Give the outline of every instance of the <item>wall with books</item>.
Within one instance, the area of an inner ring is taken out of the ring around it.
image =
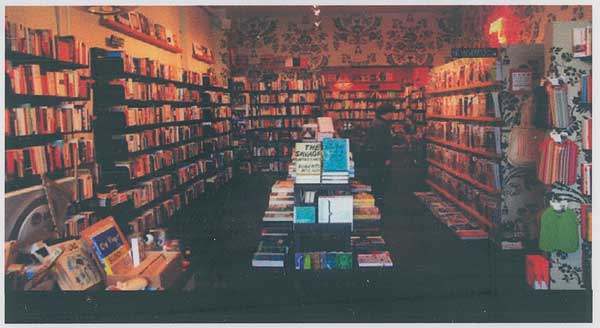
[[[33,28],[52,29],[55,34],[68,35],[73,35],[79,40],[86,42],[89,47],[106,47],[106,37],[115,35],[124,39],[127,52],[136,57],[148,57],[178,67],[204,72],[211,66],[218,70],[217,75],[227,70],[221,59],[216,54],[221,52],[219,35],[220,29],[210,24],[210,17],[204,10],[198,7],[141,6],[134,9],[134,12],[140,13],[166,28],[176,35],[177,47],[181,48],[181,52],[173,52],[159,47],[117,31],[109,27],[100,24],[100,17],[86,11],[83,7],[69,6],[59,7],[43,6],[38,7],[6,7],[6,16],[8,21],[21,23]],[[193,58],[193,43],[206,47],[213,53],[214,63],[208,63]],[[221,85],[226,85],[223,80],[221,80]]]

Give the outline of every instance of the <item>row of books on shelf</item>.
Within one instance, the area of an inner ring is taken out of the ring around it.
[[[545,85],[548,101],[547,121],[549,126],[557,128],[567,128],[571,122],[571,115],[568,103],[568,87],[565,83],[554,84],[548,81]]]
[[[581,93],[581,101],[584,103],[591,104],[592,102],[592,93],[593,95],[592,82],[593,78],[591,73],[589,74],[583,74],[581,77],[582,84]]]
[[[327,116],[332,118],[336,120],[341,119],[361,119],[370,120],[375,118],[375,112],[373,111],[328,111]]]
[[[438,220],[445,225],[459,238],[464,240],[477,239],[488,239],[488,234],[478,221],[469,218],[455,206],[436,193],[432,192],[415,192],[415,194],[431,211]]]
[[[201,120],[203,111],[200,107],[196,106],[183,107],[173,106],[168,104],[158,106],[142,107],[136,107],[124,105],[118,106],[113,106],[107,109],[109,112],[118,113],[123,113],[127,127],[148,125],[164,123],[192,121]]]
[[[356,100],[354,99],[364,100],[368,99],[373,100],[398,100],[405,97],[404,93],[400,91],[325,91],[325,98],[328,100],[338,101],[341,100]]]
[[[277,146],[253,146],[251,150],[253,156],[264,157],[287,157],[291,155],[291,146],[286,144],[282,144]]]
[[[169,126],[150,129],[139,132],[118,135],[114,135],[110,138],[117,144],[122,143],[126,143],[127,147],[127,151],[131,153],[145,150],[146,149],[178,143],[198,138],[203,136],[203,127],[200,123],[195,125],[185,126]]]
[[[137,11],[130,11],[128,12],[113,16],[105,16],[103,19],[115,21],[120,24],[149,36],[157,40],[163,41],[172,46],[179,46],[179,40],[176,34],[170,29],[161,24],[156,23],[153,19]]]
[[[72,36],[55,36],[51,29],[33,29],[22,24],[7,21],[5,25],[5,31],[6,49],[13,52],[54,59],[65,62],[87,65],[89,64],[89,50],[85,42],[78,41]]]
[[[403,110],[408,108],[408,102],[404,101],[397,101],[391,102],[384,100],[371,101],[367,100],[342,100],[338,101],[329,101],[323,105],[323,109],[328,110],[371,110],[373,111],[380,107],[383,103],[390,104],[397,110]]]
[[[208,95],[211,103],[224,104],[229,105],[231,101],[230,95],[229,91],[219,91],[207,90],[209,91],[204,91],[204,94]]]
[[[63,237],[68,238],[77,238],[80,236],[80,232],[84,230],[95,223],[100,219],[94,211],[82,211],[82,212],[66,217],[64,224]]]
[[[130,180],[131,179],[139,178],[159,170],[196,157],[202,153],[203,147],[203,143],[199,142],[195,142],[175,147],[168,149],[157,150],[156,152],[149,154],[141,154],[129,159],[125,161],[116,161],[114,165],[118,168],[125,168],[129,173]]]
[[[443,65],[437,66],[431,70],[428,87],[428,91],[431,92],[455,88],[464,88],[488,82],[495,82],[497,78],[496,73],[496,58],[469,58],[467,59],[459,59]]]
[[[15,149],[10,149],[5,151],[6,161],[6,179],[9,181],[18,178],[22,178],[34,175],[41,175],[47,173],[74,167],[86,163],[92,163],[94,160],[94,145],[93,140],[82,138],[78,140],[74,139],[66,141],[58,140],[44,145]]]
[[[425,123],[426,121],[426,114],[422,112],[413,112],[412,114],[412,118],[413,122],[418,123]]]
[[[5,108],[5,136],[19,136],[40,135],[84,131],[90,131],[92,127],[92,108],[89,102],[82,103],[84,104],[64,103],[57,106],[43,106],[33,107],[27,103],[20,107],[10,108]]]
[[[194,102],[200,102],[201,100],[200,91],[191,89],[179,87],[172,83],[152,83],[136,81],[130,78],[125,79],[115,79],[110,82],[111,85],[119,85],[123,87],[125,100],[154,101]]]
[[[306,121],[305,119],[299,118],[280,118],[282,119],[276,118],[278,119],[251,119],[247,120],[247,126],[249,129],[268,128],[301,128]]]
[[[474,117],[486,117],[499,118],[501,117],[499,92],[488,92],[484,93],[479,93],[463,95],[452,95],[437,97],[432,97],[428,99],[427,110],[427,114],[432,115],[457,116]]]
[[[303,93],[292,93],[283,92],[275,94],[261,94],[253,95],[251,103],[256,104],[270,104],[277,103],[281,104],[292,103],[313,103],[317,102],[318,98],[318,94],[313,92]]]
[[[90,199],[94,197],[94,178],[92,174],[89,170],[78,170],[77,179],[78,189],[77,187],[78,194],[76,199],[82,201],[80,200],[85,200]]]
[[[427,135],[432,138],[444,141],[450,143],[462,146],[485,151],[497,154],[501,154],[501,132],[500,127],[484,126],[473,124],[469,124],[451,121],[428,121],[427,128]]]
[[[38,64],[27,64],[14,66],[7,64],[6,68],[8,73],[12,92],[21,95],[49,96],[66,97],[87,98],[89,94],[89,85],[90,81],[83,76],[77,71],[73,70],[53,71],[42,72]]]
[[[299,115],[310,115],[315,107],[316,106],[310,105],[281,105],[279,106],[267,106],[251,107],[248,113],[249,116],[276,116]]]
[[[579,27],[573,28],[573,57],[579,58],[580,57],[587,57],[592,55],[592,27],[593,26],[589,25],[585,27]]]
[[[286,91],[290,90],[299,91],[307,91],[318,90],[324,85],[321,79],[288,79],[278,78],[277,80],[266,82],[256,82],[250,83],[251,90],[256,91],[267,91],[271,90],[276,91]]]
[[[204,125],[205,128],[204,135],[208,136],[216,134],[224,134],[230,132],[232,129],[232,125],[231,121],[225,120],[224,121],[214,122],[209,126],[210,125]]]
[[[159,204],[147,210],[139,216],[134,218],[128,222],[129,234],[142,234],[151,229],[162,226],[178,212],[183,208],[182,199],[181,194],[175,194],[169,199],[163,201]],[[199,183],[197,188],[200,188],[201,183]]]
[[[125,51],[107,51],[104,58],[117,58],[122,60],[123,66],[123,72],[147,77],[174,81],[188,84],[199,85],[203,85],[203,78],[207,79],[207,74],[205,73],[196,72],[173,66],[154,59],[135,57],[126,53]],[[102,60],[101,57],[95,60]]]
[[[301,136],[300,131],[287,131],[283,130],[269,131],[254,130],[251,135],[249,139],[253,141],[260,142],[289,141],[295,141],[300,140]]]
[[[262,158],[255,158],[251,164],[252,171],[259,172],[287,172],[290,159],[286,159],[276,158],[274,161],[270,158],[260,157]]]
[[[499,222],[500,214],[500,206],[498,197],[493,197],[468,183],[456,178],[445,171],[434,166],[429,166],[427,174],[428,179],[458,199],[462,202],[493,222]]]
[[[459,173],[472,178],[477,181],[485,185],[498,190],[501,186],[500,181],[500,170],[499,163],[475,156],[443,147],[435,144],[427,144],[427,158],[447,167]]]
[[[231,118],[232,116],[232,111],[231,107],[227,106],[217,106],[210,108],[204,107],[205,114],[204,116],[208,119],[222,119]]]

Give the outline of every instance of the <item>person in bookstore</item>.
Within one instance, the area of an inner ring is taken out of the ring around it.
[[[387,181],[389,181],[391,162],[392,140],[391,129],[389,121],[394,110],[393,104],[385,103],[376,109],[375,114],[375,118],[367,131],[367,151],[369,162],[369,174],[374,194],[378,202],[381,203],[384,192],[386,191]]]

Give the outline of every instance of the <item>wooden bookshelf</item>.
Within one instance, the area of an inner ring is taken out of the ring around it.
[[[433,165],[462,180],[473,185],[474,186],[491,194],[496,195],[500,194],[501,191],[490,186],[482,183],[474,179],[468,175],[460,172],[450,167],[436,161],[427,158],[427,162]]]
[[[166,41],[160,40],[151,36],[136,30],[125,25],[109,19],[100,18],[100,25],[106,27],[124,34],[139,40],[173,53],[181,53],[184,51],[180,48],[169,44]]]
[[[502,82],[494,81],[488,81],[490,82],[485,82],[468,85],[459,87],[444,89],[427,91],[427,94],[431,96],[441,95],[450,93],[454,93],[467,92],[474,91],[480,89],[493,89],[502,87]]]
[[[92,130],[84,130],[80,131],[59,132],[50,134],[43,134],[20,136],[5,136],[5,149],[16,149],[23,148],[45,144],[47,144],[57,140],[62,140],[65,135],[68,135],[82,133],[92,133]]]
[[[6,105],[9,106],[28,103],[33,105],[44,104],[55,104],[63,102],[88,101],[90,100],[89,98],[77,97],[54,96],[46,95],[39,95],[21,94],[7,93],[5,100],[6,100]]]
[[[441,194],[460,208],[489,228],[494,228],[495,226],[489,219],[484,216],[476,210],[470,206],[458,199],[453,194],[439,186],[430,180],[426,180],[426,183],[433,189],[437,192]]]
[[[426,115],[427,120],[428,119],[453,120],[462,121],[480,122],[493,123],[501,123],[503,122],[502,118],[488,117],[483,117],[463,116],[441,115]]]
[[[491,152],[474,148],[465,146],[440,139],[430,137],[426,137],[426,140],[443,145],[447,146],[454,149],[475,154],[483,156],[488,158],[495,159],[502,159],[502,154],[493,153]]]
[[[305,105],[318,106],[318,102],[303,102],[305,103],[299,102],[285,102],[281,103],[255,103],[250,106],[269,106],[288,105]]]

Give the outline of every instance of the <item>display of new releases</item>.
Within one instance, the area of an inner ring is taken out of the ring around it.
[[[321,143],[317,142],[312,142],[308,143],[296,143],[295,148],[295,170],[296,174],[295,181],[298,184],[314,183],[317,184],[321,182]]]

